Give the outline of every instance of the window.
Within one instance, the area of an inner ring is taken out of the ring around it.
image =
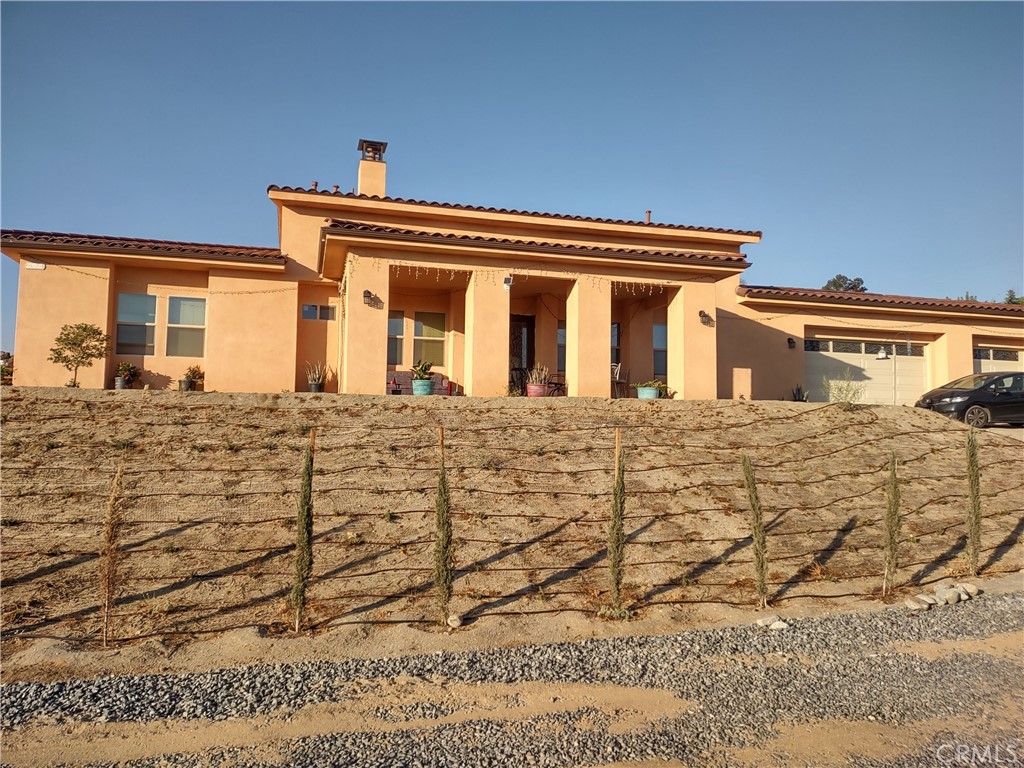
[[[836,353],[863,353],[863,346],[861,342],[836,340],[832,342],[832,351]]]
[[[335,307],[327,305],[303,304],[302,309],[301,316],[303,320],[335,320]]]
[[[403,365],[404,322],[405,317],[403,310],[390,310],[388,316],[388,327],[387,364],[397,366]]]
[[[1019,354],[1016,350],[1000,349],[992,349],[992,360],[1011,362],[1019,362]]]
[[[414,316],[414,343],[413,356],[416,362],[424,361],[439,366],[444,366],[444,351],[446,324],[446,317],[444,313],[426,312],[416,312]]]
[[[116,343],[116,353],[128,355],[155,355],[155,331],[156,295],[123,293],[118,295]]]
[[[611,323],[611,363],[616,364],[621,363],[621,328],[620,323]]]
[[[827,341],[812,339],[805,339],[804,344],[804,350],[816,352],[825,351],[829,351],[829,342]]]
[[[916,344],[897,343],[895,346],[895,353],[897,356],[916,357],[924,357],[924,345]]]
[[[558,320],[557,337],[557,373],[565,373],[566,367],[566,320]]]
[[[167,355],[183,357],[203,357],[205,338],[205,310],[206,302],[205,298],[185,297],[169,297],[168,304]]]
[[[663,323],[654,323],[653,328],[653,373],[655,378],[667,378],[667,324]]]

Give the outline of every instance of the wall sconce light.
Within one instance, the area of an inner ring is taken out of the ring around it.
[[[700,320],[702,324],[708,326],[713,326],[714,322],[713,318],[704,310],[700,310],[699,313]]]
[[[364,304],[368,305],[372,305],[374,296],[370,290],[363,290],[363,298]]]
[[[793,337],[789,337],[788,339],[787,337],[787,342],[788,348],[793,349],[797,348],[796,347],[796,342],[794,338]]]
[[[503,286],[505,291],[509,292],[513,283],[513,276],[508,274],[503,280]]]

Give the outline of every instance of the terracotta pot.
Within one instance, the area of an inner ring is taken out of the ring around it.
[[[528,383],[526,386],[526,393],[527,397],[545,397],[547,394],[547,384],[532,384]]]

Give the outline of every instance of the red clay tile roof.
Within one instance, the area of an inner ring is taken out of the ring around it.
[[[739,286],[736,291],[739,296],[751,299],[820,301],[839,304],[884,306],[889,307],[973,311],[1024,316],[1024,305],[905,296],[858,292],[850,292],[768,286]]]
[[[0,229],[0,245],[34,250],[51,249],[85,251],[106,251],[136,253],[153,256],[183,256],[274,264],[285,264],[286,258],[278,249],[230,245],[173,241],[67,233],[48,232]]]
[[[554,219],[619,225],[640,226],[661,229],[671,229],[748,236],[761,238],[762,232],[661,223],[589,217],[584,216],[478,206],[411,199],[373,196],[323,190],[315,190],[297,187],[270,185],[267,191],[293,192],[354,199],[373,200],[393,203],[431,206],[451,209],[513,215],[534,216]]]
[[[620,258],[630,260],[643,260],[676,263],[698,262],[703,263],[722,263],[743,267],[749,266],[743,254],[730,254],[699,252],[652,251],[637,249],[588,247],[545,242],[516,240],[490,237],[424,232],[342,220],[328,219],[329,224],[322,229],[336,233],[357,233],[392,239],[467,245],[486,248],[525,251],[542,251],[570,255]]]

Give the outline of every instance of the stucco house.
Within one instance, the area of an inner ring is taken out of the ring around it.
[[[386,143],[362,140],[355,191],[270,186],[267,193],[278,213],[279,246],[265,248],[4,229],[1,251],[19,263],[15,384],[22,386],[62,386],[67,372],[46,359],[61,325],[88,321],[108,331],[114,352],[104,363],[79,372],[82,387],[110,387],[117,363],[128,360],[146,371],[142,381],[155,388],[171,387],[189,365],[202,366],[207,390],[273,392],[306,389],[305,363],[324,363],[332,369],[325,391],[382,395],[419,360],[431,360],[445,391],[475,396],[504,395],[521,371],[538,364],[563,377],[567,395],[607,397],[629,391],[620,384],[660,378],[682,399],[789,398],[797,385],[810,392],[812,400],[824,400],[823,377],[841,378],[847,369],[866,384],[866,402],[909,403],[930,387],[979,369],[1024,370],[1024,306],[740,284],[749,262],[742,248],[760,241],[760,232],[476,207],[386,196]],[[620,387],[609,373],[618,365]]]

